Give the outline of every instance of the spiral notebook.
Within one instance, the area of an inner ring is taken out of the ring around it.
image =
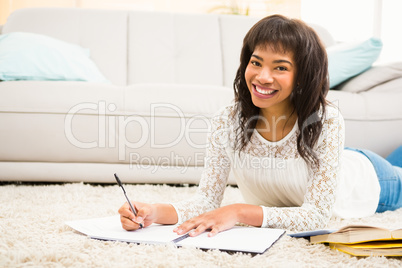
[[[187,234],[183,235],[178,235],[172,231],[177,225],[163,225],[155,224],[139,230],[133,231],[126,231],[121,227],[119,215],[109,217],[69,221],[65,223],[73,229],[94,239],[105,240],[118,241],[143,244],[173,244],[179,247],[192,246],[201,249],[218,249],[224,251],[229,251],[261,254],[268,250],[272,245],[282,237],[285,231],[280,229],[261,228],[236,226],[231,229],[219,233],[213,237],[207,237],[208,231],[196,237],[191,237]]]

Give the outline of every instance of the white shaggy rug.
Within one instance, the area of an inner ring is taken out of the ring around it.
[[[239,253],[233,254],[217,251],[204,251],[193,248],[177,248],[170,246],[141,245],[116,242],[94,240],[77,233],[64,224],[64,221],[108,216],[116,214],[118,209],[125,201],[121,189],[116,185],[97,186],[78,183],[73,184],[23,185],[0,185],[0,267],[195,267],[402,267],[402,258],[369,257],[365,258],[358,258],[330,249],[324,245],[311,245],[306,239],[297,239],[284,236],[269,250],[263,254],[254,256]],[[126,185],[127,194],[133,199],[145,202],[163,202],[176,201],[191,196],[195,191],[195,187],[175,187],[164,185]],[[347,224],[360,223],[394,228],[402,225],[402,209],[393,212],[389,212],[362,219],[342,220],[332,219],[328,228],[337,228]],[[243,201],[237,188],[227,187],[224,204],[234,203]]]

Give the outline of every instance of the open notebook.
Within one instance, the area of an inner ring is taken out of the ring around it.
[[[281,238],[285,231],[280,229],[257,228],[236,226],[229,230],[219,233],[213,237],[208,237],[206,232],[196,237],[190,237],[187,235],[180,236],[172,231],[177,225],[164,225],[154,224],[148,227],[134,231],[126,231],[121,227],[119,215],[108,217],[83,220],[69,221],[66,224],[77,231],[95,239],[150,244],[167,244],[172,243],[178,246],[192,246],[202,249],[217,249],[227,251],[234,251],[261,254],[270,248],[277,240]]]

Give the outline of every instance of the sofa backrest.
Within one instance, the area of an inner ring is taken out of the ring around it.
[[[220,40],[220,36],[219,17],[217,15],[145,12],[138,11],[129,13],[129,25],[128,44],[129,48],[128,63],[128,84],[145,83],[184,84],[222,85],[222,52]]]
[[[258,22],[259,18],[248,17],[244,16],[222,15],[221,14],[220,18],[221,42],[223,58],[223,72],[224,86],[232,88],[234,79],[238,68],[240,63],[240,54],[244,38],[246,34],[253,25]]]
[[[248,30],[257,22],[259,18],[229,15],[169,13],[137,11],[125,11],[67,8],[29,8],[17,10],[11,14],[3,28],[3,33],[22,31],[43,34],[82,46],[91,50],[91,57],[105,77],[116,85],[128,85],[142,83],[184,84],[208,85],[232,87],[234,78],[240,61],[239,57],[243,39]],[[318,33],[327,47],[335,43],[332,37],[324,28],[317,25],[311,25]]]
[[[7,21],[3,28],[2,33],[17,32],[29,32],[46,35],[90,49],[91,54],[91,58],[97,65],[103,75],[115,85],[126,85],[127,77],[127,20],[128,14],[124,11],[116,11],[64,8],[29,8],[16,10],[9,16]]]

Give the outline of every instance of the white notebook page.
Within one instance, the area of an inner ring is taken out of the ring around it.
[[[180,236],[173,232],[175,225],[163,225],[155,224],[145,228],[134,231],[127,231],[122,228],[119,215],[110,217],[100,218],[95,219],[71,221],[65,223],[76,230],[93,238],[108,240],[114,240],[127,242],[146,243],[156,244],[161,243],[167,243],[179,237]]]
[[[194,246],[205,249],[215,249],[250,252],[258,253],[262,253],[270,247],[284,234],[284,230],[277,229],[259,228],[236,226],[229,230],[221,232],[212,237],[208,237],[209,232],[205,232],[196,237],[190,237],[179,242],[177,245],[182,246]]]
[[[203,249],[216,249],[232,251],[239,251],[257,253],[263,253],[284,234],[284,230],[279,229],[259,228],[235,226],[231,229],[219,233],[213,237],[208,237],[209,232],[205,232],[195,237],[188,237],[176,243],[177,246],[192,246]],[[72,228],[95,239],[109,240],[138,243],[161,244],[173,243],[172,241],[182,236],[177,234],[172,231],[178,225],[164,225],[154,224],[148,227],[134,231],[127,231],[122,228],[119,216],[117,215],[111,217],[99,218],[84,220],[70,221],[65,223]]]

